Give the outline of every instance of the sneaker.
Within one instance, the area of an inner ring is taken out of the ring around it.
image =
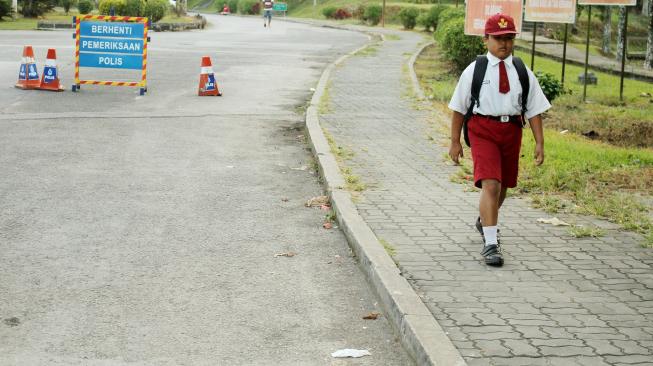
[[[485,264],[491,266],[495,266],[499,267],[503,265],[503,257],[501,251],[500,245],[496,244],[486,245],[484,243],[484,247],[481,253],[484,259]]]
[[[475,226],[476,228],[479,232],[483,238],[484,240],[484,235],[483,228],[481,222],[480,216],[479,216],[476,221]]]
[[[264,23],[264,27],[267,27],[267,25],[268,24]]]

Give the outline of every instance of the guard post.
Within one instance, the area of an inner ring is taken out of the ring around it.
[[[72,87],[73,92],[80,90],[81,84],[140,87],[140,95],[144,95],[147,90],[147,55],[148,33],[148,18],[143,17],[110,16],[100,15],[81,15],[74,18],[76,47],[75,54],[75,83]],[[140,81],[108,81],[80,79],[80,67],[142,70]]]

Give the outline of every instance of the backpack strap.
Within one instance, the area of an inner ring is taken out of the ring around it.
[[[481,86],[482,86],[488,63],[488,58],[484,55],[479,55],[476,59],[473,76],[471,91],[471,103],[463,119],[463,126],[464,140],[467,145],[471,147],[470,141],[469,141],[467,124],[473,114],[473,110],[475,106],[480,106],[479,98]]]
[[[527,110],[527,105],[528,97],[530,86],[530,82],[526,67],[522,60],[518,57],[513,56],[513,64],[518,74],[520,82],[522,89],[522,96],[521,100],[522,112],[521,111],[522,119],[522,127],[525,127],[526,121],[525,114]]]

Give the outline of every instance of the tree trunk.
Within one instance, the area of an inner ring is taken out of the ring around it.
[[[604,6],[602,15],[603,19],[603,31],[602,52],[609,55],[611,47],[611,6]]]
[[[617,44],[617,60],[621,61],[624,50],[623,36],[625,29],[625,20],[626,16],[627,8],[626,6],[619,6],[619,21],[618,25]]]
[[[642,15],[646,16],[650,16],[652,13],[650,6],[651,0],[643,0],[642,13]]]
[[[648,34],[647,46],[646,53],[646,57],[644,67],[648,69],[653,68],[653,15],[649,15]],[[653,14],[653,1],[649,0],[647,9],[649,14]]]

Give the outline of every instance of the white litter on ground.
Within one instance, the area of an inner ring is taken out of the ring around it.
[[[570,224],[558,219],[559,218],[554,217],[549,219],[541,218],[537,219],[537,222],[540,223],[551,224],[555,226],[571,226]]]
[[[368,350],[346,349],[342,349],[332,353],[331,356],[335,358],[346,358],[348,357],[357,358],[365,356],[371,356],[371,354]]]

